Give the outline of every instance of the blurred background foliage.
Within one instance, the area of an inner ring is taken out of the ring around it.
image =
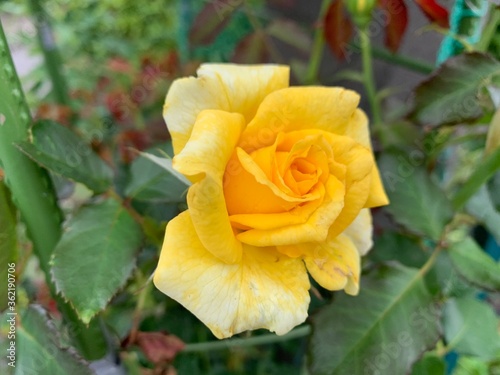
[[[13,51],[28,51],[29,73],[21,77],[34,126],[19,115],[19,126],[31,127],[30,135],[0,145],[0,238],[1,262],[16,260],[17,310],[22,316],[17,332],[18,364],[15,374],[87,374],[91,373],[170,374],[500,374],[500,340],[498,332],[500,277],[500,157],[499,8],[489,1],[455,2],[384,0],[376,2],[349,0],[317,1],[281,0],[155,1],[136,3],[119,0],[89,0],[0,1],[6,37]],[[374,210],[375,246],[363,262],[362,293],[354,299],[313,286],[309,322],[294,334],[280,338],[261,331],[241,334],[236,342],[215,342],[209,330],[185,309],[156,290],[151,283],[166,223],[185,208],[186,183],[172,172],[169,162],[173,150],[161,114],[165,95],[173,79],[194,74],[200,62],[231,62],[243,63],[278,63],[291,65],[293,84],[342,85],[362,92],[362,107],[371,115],[375,149],[391,202],[389,207]],[[48,197],[56,191],[59,203],[45,209],[26,203],[19,187],[42,182],[48,173],[51,182],[41,184]],[[52,247],[38,245],[22,207],[27,206],[44,221],[53,221]],[[27,156],[22,163],[41,166],[32,176],[20,178],[8,165],[17,152]],[[0,113],[16,107],[8,99],[16,87],[4,69],[1,83],[3,101]],[[8,333],[5,312],[1,322],[2,337]],[[2,127],[0,143],[13,135]],[[13,370],[0,361],[1,373]],[[2,353],[8,346],[8,340],[2,340]]]

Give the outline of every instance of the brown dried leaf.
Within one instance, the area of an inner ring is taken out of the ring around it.
[[[148,359],[153,363],[158,364],[172,361],[175,357],[185,346],[184,342],[174,335],[157,332],[138,332],[136,338],[136,342]]]

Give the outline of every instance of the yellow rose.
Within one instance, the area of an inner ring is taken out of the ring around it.
[[[305,320],[310,299],[308,272],[322,287],[355,295],[359,291],[360,259],[371,247],[372,226],[369,208],[388,203],[371,150],[367,117],[357,106],[360,98],[355,92],[341,88],[315,87],[289,87],[289,68],[275,65],[245,66],[226,64],[205,64],[198,69],[198,76],[176,80],[168,92],[163,114],[172,137],[174,152],[173,167],[193,182],[187,194],[188,209],[169,222],[154,281],[157,288],[183,305],[209,327],[216,337],[224,338],[243,331],[262,327],[283,335]]]

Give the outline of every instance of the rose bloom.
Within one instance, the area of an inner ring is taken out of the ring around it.
[[[306,319],[309,302],[309,275],[327,290],[343,290],[352,296],[359,292],[360,259],[372,246],[372,221],[369,208],[388,204],[371,148],[367,116],[358,108],[359,94],[339,87],[289,87],[289,67],[270,65],[249,66],[228,64],[204,64],[197,70],[198,77],[181,78],[173,83],[166,98],[164,116],[172,138],[174,152],[173,167],[193,182],[187,193],[188,209],[169,222],[154,281],[157,288],[183,305],[207,325],[216,337],[225,338],[246,330],[265,328],[282,335]]]

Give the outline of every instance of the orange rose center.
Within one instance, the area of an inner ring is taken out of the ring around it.
[[[224,192],[229,215],[248,214],[280,213],[288,211],[305,204],[323,199],[324,193],[324,185],[328,179],[331,171],[335,171],[333,153],[331,147],[325,140],[320,131],[298,131],[286,133],[279,133],[273,144],[248,153],[237,147],[224,173]]]

